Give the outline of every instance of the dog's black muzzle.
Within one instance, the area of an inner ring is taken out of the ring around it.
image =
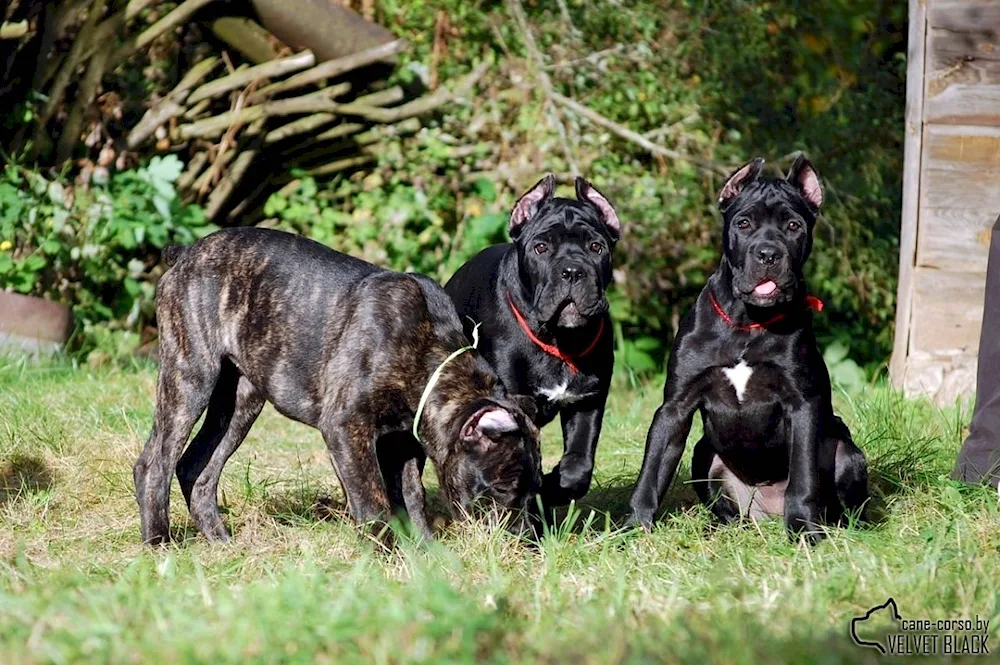
[[[753,240],[748,244],[741,263],[734,271],[733,287],[735,292],[740,299],[749,304],[760,307],[769,307],[792,299],[799,279],[792,257],[785,245],[765,237]]]
[[[541,296],[538,308],[543,315],[543,319],[553,326],[568,328],[584,327],[595,318],[601,316],[609,309],[600,275],[592,265],[568,260],[555,263],[549,280]]]

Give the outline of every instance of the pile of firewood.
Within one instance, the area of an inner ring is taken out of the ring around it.
[[[220,69],[223,58],[212,56],[194,65],[171,93],[151,108],[126,136],[126,148],[133,151],[155,140],[159,151],[181,149],[189,151],[188,167],[177,184],[181,192],[204,201],[206,216],[216,220],[254,164],[263,164],[268,175],[242,196],[243,204],[229,208],[228,216],[237,216],[271,186],[285,184],[289,170],[296,167],[313,176],[325,176],[355,168],[374,160],[374,145],[384,136],[417,132],[421,126],[417,116],[427,114],[468,90],[485,71],[482,65],[453,88],[444,88],[404,103],[404,91],[397,86],[355,94],[349,81],[331,82],[355,70],[380,62],[406,48],[405,42],[396,40],[353,54],[319,63],[309,50],[253,66],[240,67],[207,81],[209,76]]]
[[[36,154],[48,148],[59,165],[93,146],[94,154],[79,161],[95,168],[121,168],[123,157],[174,152],[188,165],[177,184],[182,197],[202,203],[207,216],[217,222],[233,219],[260,204],[268,193],[289,183],[293,168],[318,177],[355,169],[375,160],[375,144],[385,136],[413,133],[421,128],[420,118],[468,91],[485,72],[485,65],[476,68],[466,78],[415,97],[385,82],[396,58],[408,44],[334,0],[190,0],[164,5],[169,11],[139,20],[164,4],[149,0],[71,0],[54,11],[48,2],[29,25],[40,34],[34,88],[46,91],[46,99],[38,114],[31,143]],[[102,102],[110,92],[102,89],[104,77],[153,42],[176,35],[193,22],[213,33],[214,52],[201,54],[169,92],[150,99],[144,116],[116,132],[107,130],[107,122],[95,133]],[[71,46],[55,57],[46,53],[72,16],[75,10],[79,25]],[[21,0],[23,10],[33,2]]]

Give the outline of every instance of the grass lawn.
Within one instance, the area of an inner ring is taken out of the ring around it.
[[[715,528],[687,485],[686,461],[653,534],[616,531],[609,521],[621,518],[642,459],[644,436],[661,391],[662,379],[634,389],[617,380],[599,450],[595,487],[576,513],[533,548],[485,522],[452,525],[432,545],[405,544],[394,554],[379,553],[359,537],[345,517],[343,498],[318,433],[266,409],[224,474],[221,500],[235,539],[227,546],[209,545],[196,536],[175,482],[172,499],[176,545],[155,552],[141,547],[130,469],[151,427],[155,368],[76,370],[66,362],[34,367],[0,360],[0,663],[184,663],[505,662],[862,663],[880,659],[877,650],[855,646],[849,635],[850,620],[892,596],[903,619],[989,618],[989,647],[1000,649],[994,625],[1000,623],[1000,524],[996,491],[961,486],[946,479],[963,436],[969,411],[941,410],[876,386],[857,399],[838,398],[839,408],[869,459],[884,518],[875,525],[832,529],[829,538],[812,549],[789,542],[779,521]],[[543,431],[546,470],[558,459],[561,438],[555,427]]]

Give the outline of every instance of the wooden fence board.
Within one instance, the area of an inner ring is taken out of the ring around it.
[[[985,273],[938,270],[926,268],[917,268],[914,273],[914,294],[910,352],[965,354],[976,355],[978,348],[985,290]]]
[[[937,0],[930,3],[927,16],[927,55],[924,117],[927,122],[1000,126],[1000,3],[993,0]]]
[[[922,165],[920,226],[918,232],[916,265],[954,271],[985,272],[991,229],[1000,207],[1000,127],[985,127],[928,125],[925,131]]]

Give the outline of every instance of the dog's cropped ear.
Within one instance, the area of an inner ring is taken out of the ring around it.
[[[720,210],[725,211],[736,197],[743,189],[747,185],[754,181],[759,177],[765,160],[758,157],[749,162],[738,169],[729,177],[720,192],[718,202]]]
[[[552,174],[548,174],[540,180],[517,200],[512,211],[509,224],[509,231],[511,238],[516,239],[522,230],[525,223],[534,217],[542,203],[553,196],[555,189],[555,178]]]
[[[785,179],[796,187],[806,201],[814,211],[818,211],[823,202],[823,195],[822,186],[818,174],[804,154],[800,153],[792,165]]]
[[[489,406],[479,410],[470,417],[462,427],[461,436],[462,442],[466,447],[478,449],[481,453],[489,450],[503,434],[517,431],[519,427],[513,415],[506,409],[500,406]]]
[[[612,205],[606,197],[585,179],[578,176],[575,180],[576,193],[579,201],[584,202],[589,202],[595,205],[600,212],[604,223],[615,242],[619,239],[621,231],[621,224],[618,216]]]

